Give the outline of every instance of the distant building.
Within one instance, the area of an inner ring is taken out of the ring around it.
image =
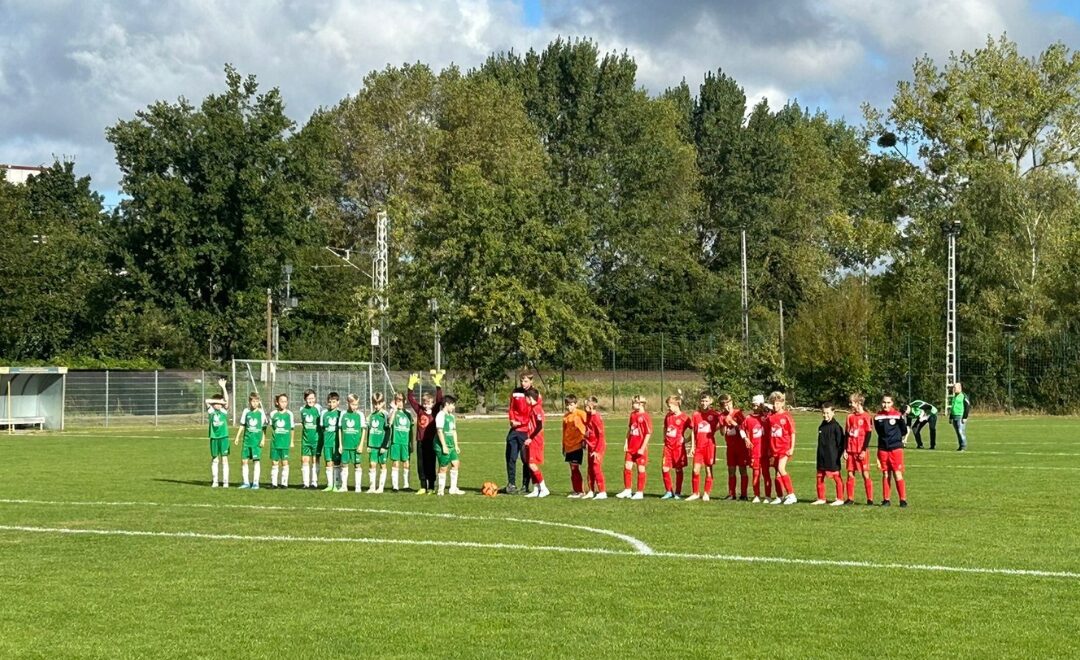
[[[5,177],[7,181],[16,184],[24,184],[30,177],[45,171],[46,168],[34,166],[14,165],[0,164],[0,169],[5,169]]]

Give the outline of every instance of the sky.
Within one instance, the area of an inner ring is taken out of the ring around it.
[[[638,62],[638,83],[654,94],[685,79],[695,91],[706,71],[722,69],[742,84],[751,102],[764,97],[777,108],[790,99],[857,123],[863,101],[885,108],[899,80],[909,78],[913,60],[925,53],[942,62],[951,51],[971,50],[1004,32],[1032,56],[1056,40],[1080,49],[1080,0],[437,0],[97,0],[93,2],[50,0],[0,0],[0,164],[47,165],[55,158],[71,158],[112,204],[119,193],[119,173],[104,129],[158,100],[199,99],[224,87],[224,63],[232,63],[244,74],[255,74],[264,88],[279,86],[291,117],[302,124],[318,106],[330,106],[360,88],[365,73],[394,64],[422,61],[438,69],[452,63],[471,69],[494,51],[540,49],[557,37],[593,39],[603,51],[626,51]]]

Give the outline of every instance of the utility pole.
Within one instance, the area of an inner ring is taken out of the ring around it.
[[[273,333],[272,332],[272,289],[267,287],[266,308],[266,358],[268,362],[273,359],[272,342]]]
[[[957,292],[956,245],[957,236],[960,234],[961,222],[958,218],[945,224],[943,230],[947,239],[947,286],[945,354],[945,387],[946,391],[945,400],[947,404],[950,387],[959,380],[958,364]]]
[[[441,369],[441,341],[438,318],[438,300],[434,298],[428,299],[429,309],[433,316],[434,352],[434,358],[435,368],[437,371]]]
[[[785,367],[785,340],[784,336],[785,330],[785,326],[783,302],[782,299],[779,303],[779,319],[780,323],[779,332],[779,336],[781,367],[783,370]]]
[[[741,230],[741,299],[742,321],[743,343],[745,357],[749,358],[749,331],[748,308],[748,274],[747,261],[746,232],[745,228]]]

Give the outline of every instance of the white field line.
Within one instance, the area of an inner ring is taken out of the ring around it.
[[[560,522],[510,517],[460,515],[447,513],[407,511],[351,507],[258,505],[214,503],[165,503],[145,501],[59,501],[16,499],[0,499],[0,504],[62,506],[142,507],[217,509],[236,509],[262,511],[342,512],[436,518],[451,520],[462,520],[496,522],[506,522],[555,527],[577,530],[611,537],[624,542],[633,547],[638,554],[653,554],[654,550],[644,542],[632,536],[610,530]]]
[[[776,557],[668,552],[641,553],[636,551],[594,548],[436,540],[416,540],[364,537],[329,537],[315,536],[219,534],[188,531],[171,532],[155,531],[0,525],[0,531],[63,535],[139,537],[231,541],[286,543],[322,543],[402,545],[565,553],[630,557],[646,556],[651,558],[742,563],[835,567],[878,570],[892,570],[1051,578],[1080,580],[1080,573],[1069,571],[951,566],[937,565]]]

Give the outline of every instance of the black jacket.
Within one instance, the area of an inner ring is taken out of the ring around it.
[[[842,457],[846,447],[846,431],[835,418],[827,422],[823,421],[819,426],[818,433],[817,458],[817,469],[824,471],[839,471]]]

